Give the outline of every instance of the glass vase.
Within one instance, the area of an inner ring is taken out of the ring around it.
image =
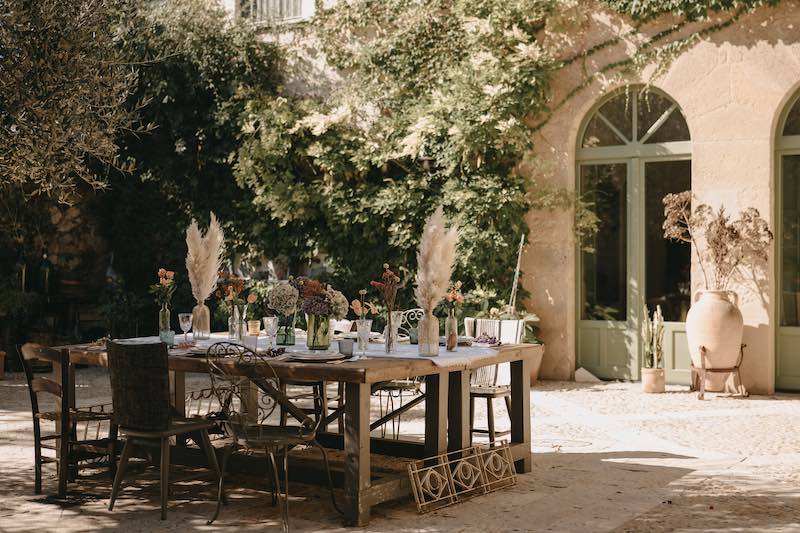
[[[230,340],[242,340],[245,334],[245,322],[244,318],[246,313],[246,307],[234,305],[228,323],[228,336]]]
[[[260,334],[260,330],[261,320],[247,320],[247,332],[249,336],[253,336],[258,337]]]
[[[357,326],[358,350],[363,353],[362,354],[366,352],[368,348],[369,340],[372,324],[372,319],[359,319],[356,324]]]
[[[276,344],[280,346],[288,346],[295,345],[295,324],[296,314],[292,314],[290,315],[280,315],[278,322],[278,328],[276,338]]]
[[[430,312],[426,312],[420,320],[417,327],[418,331],[418,350],[420,356],[437,356],[439,352],[439,319]]]
[[[192,317],[193,339],[198,340],[210,339],[210,311],[204,302],[197,302],[197,305],[193,308]]]
[[[327,350],[330,346],[330,318],[326,315],[307,315],[307,339],[306,343],[309,350]]]
[[[171,316],[169,304],[165,302],[162,305],[158,315],[159,333],[163,332],[170,331]]]
[[[384,332],[385,342],[385,353],[394,353],[397,346],[400,323],[402,319],[402,311],[392,311],[387,313],[387,324]]]
[[[458,327],[454,309],[450,309],[445,324],[445,343],[447,351],[456,351],[458,343]]]

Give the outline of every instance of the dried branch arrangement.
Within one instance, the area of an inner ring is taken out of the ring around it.
[[[418,305],[427,313],[431,313],[438,303],[444,298],[447,293],[454,265],[458,238],[458,228],[453,225],[448,229],[441,205],[431,216],[426,223],[421,239],[417,256],[418,268],[416,276],[416,284],[415,295]]]
[[[216,217],[212,211],[210,215],[210,223],[207,231],[203,235],[194,219],[186,231],[187,254],[186,265],[193,295],[198,303],[202,303],[213,293],[216,288],[219,273],[221,269],[224,249],[224,234]]]

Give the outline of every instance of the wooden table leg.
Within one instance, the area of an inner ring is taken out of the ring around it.
[[[370,506],[366,501],[364,492],[371,487],[370,468],[370,385],[362,383],[346,383],[346,390],[344,440],[345,461],[344,484],[347,501],[345,516],[347,524],[351,526],[365,526],[369,523],[370,513]]]
[[[426,376],[425,381],[425,455],[429,457],[447,452],[447,425],[449,381],[448,371]]]
[[[169,371],[172,390],[172,401],[173,407],[179,416],[184,417],[186,416],[185,380],[185,373],[178,371]],[[176,445],[186,447],[186,434],[176,435]]]
[[[531,440],[530,399],[530,386],[531,362],[528,358],[510,362],[511,379],[511,444],[522,443],[526,445],[528,452],[524,458],[515,462],[516,473],[526,473],[531,471],[532,464],[530,452]]]
[[[449,388],[447,434],[447,451],[451,452],[470,446],[470,371],[463,370],[449,373]]]

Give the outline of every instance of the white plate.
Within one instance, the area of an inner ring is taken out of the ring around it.
[[[323,351],[325,352],[291,352],[286,354],[288,360],[307,362],[323,362],[339,360],[349,357],[340,353]]]

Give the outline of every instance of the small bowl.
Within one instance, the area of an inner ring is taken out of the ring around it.
[[[354,343],[354,339],[338,339],[339,349],[339,353],[349,356],[353,356]]]

